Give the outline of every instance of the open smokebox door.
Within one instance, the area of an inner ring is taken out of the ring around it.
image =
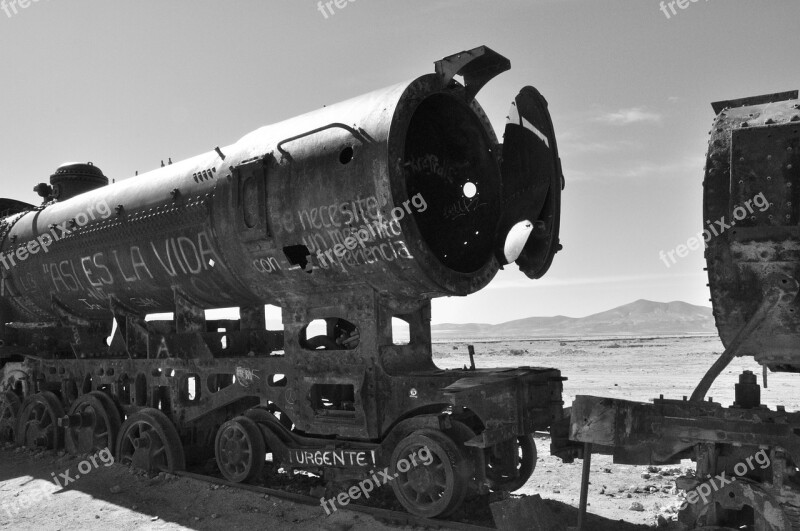
[[[496,235],[496,249],[498,261],[503,264],[516,262],[522,272],[532,279],[541,278],[548,270],[556,253],[560,250],[559,236],[561,197],[564,181],[553,127],[546,100],[535,88],[528,86],[521,90],[512,104],[504,134],[501,169],[503,184],[503,208]]]

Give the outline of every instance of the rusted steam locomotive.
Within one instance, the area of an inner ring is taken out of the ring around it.
[[[514,262],[532,279],[544,275],[557,251],[562,177],[555,136],[544,97],[528,86],[515,98],[502,145],[474,96],[487,82],[510,67],[508,60],[484,46],[439,60],[434,73],[257,130],[232,145],[113,184],[92,164],[67,164],[35,189],[45,200],[39,207],[3,199],[0,226],[0,358],[3,368],[0,438],[20,444],[82,453],[112,447],[119,462],[150,470],[177,470],[194,461],[215,457],[223,476],[234,482],[250,481],[281,468],[313,471],[334,482],[358,480],[389,466],[397,499],[411,512],[428,517],[451,515],[469,495],[519,488],[533,471],[537,457],[531,434],[563,418],[561,372],[548,368],[439,370],[432,361],[430,322],[433,297],[468,295],[485,287],[503,265]],[[402,470],[396,463],[424,447],[434,456],[431,465]],[[266,330],[265,304],[281,307],[284,331]],[[238,320],[206,320],[205,309],[239,307]],[[408,324],[409,342],[392,336],[396,318]],[[146,320],[146,315],[173,312],[173,320]]]
[[[690,399],[676,400],[658,398],[652,404],[579,395],[572,406],[570,435],[573,440],[590,444],[598,451],[612,453],[617,464],[664,464],[692,458],[697,464],[697,474],[678,479],[678,487],[689,492],[678,518],[687,529],[750,529],[756,531],[800,531],[800,412],[790,412],[780,405],[774,410],[762,405],[757,375],[745,370],[735,388],[735,403],[729,407],[704,399],[713,382],[736,356],[751,356],[764,367],[764,382],[769,371],[800,373],[800,136],[800,101],[796,91],[712,104],[717,115],[711,134],[704,185],[704,220],[725,232],[707,235],[706,261],[716,324],[726,350],[699,383]],[[756,200],[769,208],[748,208]]]

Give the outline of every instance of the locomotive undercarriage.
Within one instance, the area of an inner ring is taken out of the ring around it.
[[[321,475],[331,485],[364,479],[384,467],[406,480],[392,485],[400,502],[410,511],[423,516],[446,516],[461,506],[465,497],[520,488],[533,472],[537,456],[531,433],[548,428],[563,417],[560,371],[542,368],[440,370],[432,363],[428,303],[404,303],[355,288],[318,299],[316,305],[298,304],[283,307],[284,332],[266,331],[263,311],[242,307],[240,320],[206,321],[202,310],[182,299],[176,302],[175,321],[148,321],[116,310],[117,326],[104,353],[91,350],[104,340],[105,328],[98,324],[18,329],[16,345],[7,345],[4,352],[27,352],[23,361],[5,363],[0,412],[0,436],[7,442],[80,454],[111,448],[118,462],[150,471],[173,471],[214,458],[224,477],[237,483],[264,477],[265,469],[303,470]],[[397,462],[426,446],[433,464],[397,472]],[[410,341],[402,345],[392,339],[391,319],[395,316],[409,323]],[[307,326],[313,320],[324,320],[329,333],[307,338]],[[50,355],[22,345],[48,345]]]
[[[683,458],[696,461],[696,473],[678,478],[676,487],[688,493],[679,513],[679,521],[688,529],[751,529],[755,531],[800,530],[800,412],[787,412],[781,406],[774,410],[757,403],[739,403],[727,408],[718,403],[658,398],[653,404],[590,396],[578,396],[573,404],[571,433],[573,440],[589,443],[593,452],[613,454],[615,464],[655,465],[678,464]],[[750,391],[759,387],[752,383],[753,375],[747,372],[742,377]]]

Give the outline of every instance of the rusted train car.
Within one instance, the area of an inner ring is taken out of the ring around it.
[[[735,388],[735,403],[728,407],[705,398],[714,381],[736,356],[752,356],[762,367],[765,381],[769,371],[800,373],[800,103],[797,91],[712,104],[717,115],[711,133],[704,183],[704,221],[725,231],[707,235],[706,261],[715,319],[725,350],[698,385],[692,396],[677,400],[660,397],[653,404],[578,395],[571,411],[570,437],[599,451],[613,453],[616,464],[667,464],[690,458],[697,462],[697,474],[680,478],[677,486],[689,493],[678,517],[687,529],[750,529],[756,531],[800,531],[800,414],[779,406],[774,410],[762,404],[757,375],[745,370]],[[755,202],[766,208],[747,208]]]
[[[501,145],[475,96],[487,82],[510,67],[508,60],[484,46],[439,60],[433,73],[258,130],[229,145],[113,184],[92,164],[67,164],[35,189],[44,200],[36,206],[3,199],[0,223],[0,361],[3,370],[0,438],[20,444],[82,453],[110,447],[119,462],[148,470],[179,470],[189,462],[215,457],[222,475],[234,482],[250,481],[281,468],[313,471],[333,482],[357,481],[386,466],[399,480],[391,483],[398,500],[412,513],[432,517],[451,515],[466,498],[493,490],[515,490],[531,475],[537,458],[531,435],[563,418],[561,373],[551,368],[439,370],[432,361],[430,321],[433,297],[469,295],[486,286],[501,267],[514,261],[532,280],[544,275],[557,251],[562,174],[546,100],[530,86],[516,96]],[[396,463],[424,447],[432,453],[433,465],[403,470]],[[267,331],[264,305],[281,307],[283,331]],[[206,320],[205,309],[239,308],[239,319]],[[408,323],[409,341],[393,337],[393,319]],[[146,320],[147,314],[173,313],[172,320]],[[319,332],[308,331],[314,322],[324,324]]]

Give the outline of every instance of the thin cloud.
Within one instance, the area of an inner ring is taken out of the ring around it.
[[[632,107],[634,108],[621,109],[618,111],[603,114],[595,119],[596,121],[613,125],[629,125],[639,123],[660,123],[662,120],[662,115],[645,109],[641,107]]]

